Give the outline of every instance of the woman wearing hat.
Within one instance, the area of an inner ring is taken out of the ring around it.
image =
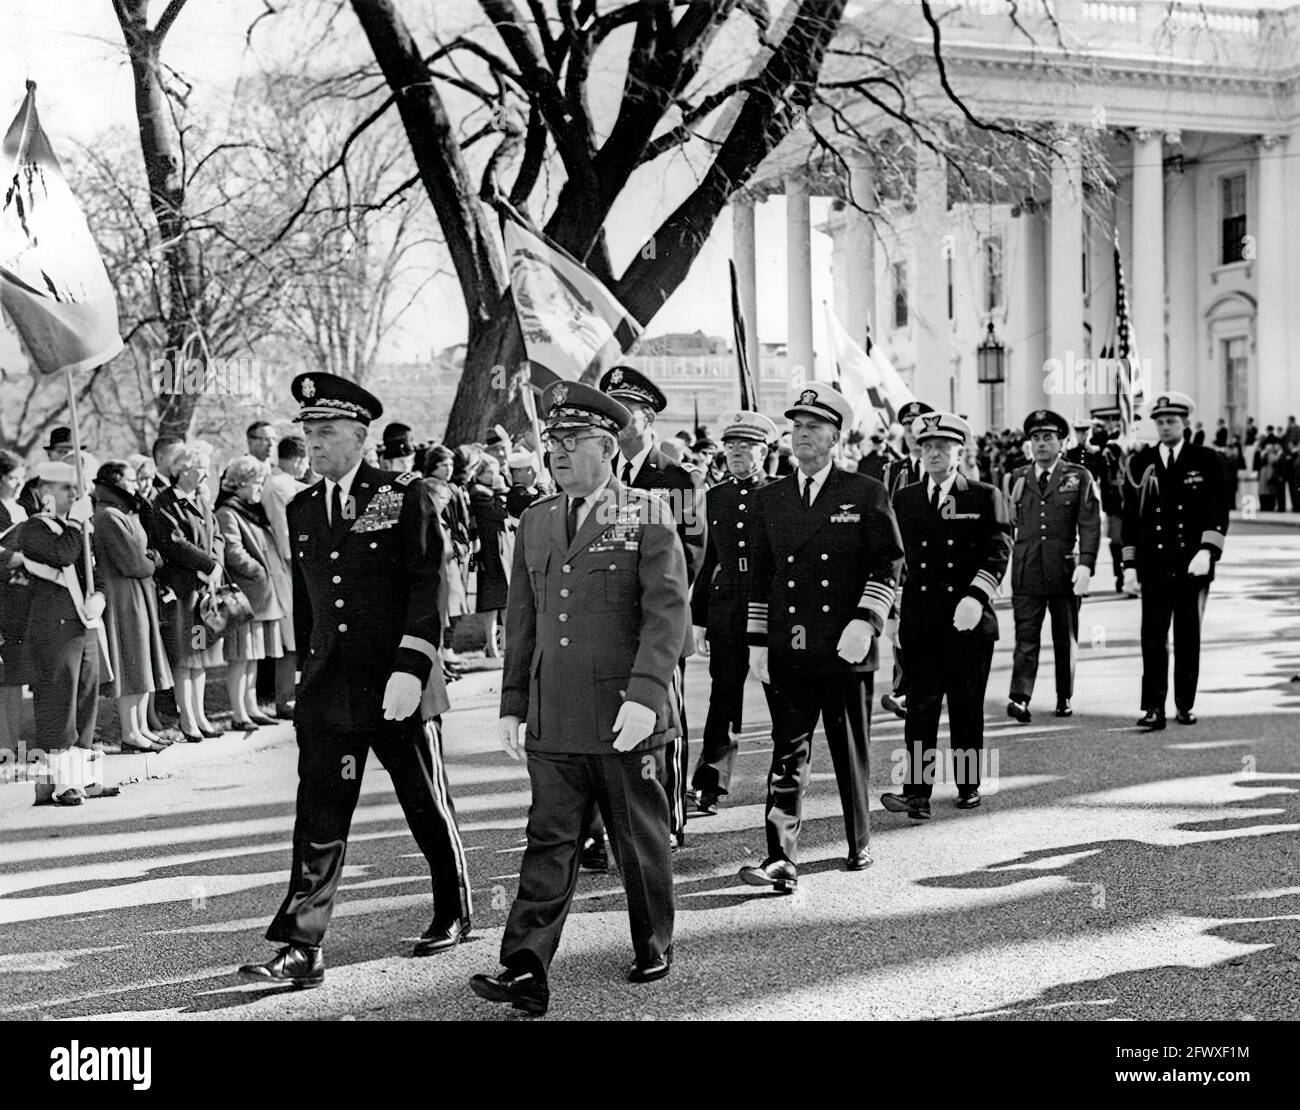
[[[486,655],[494,659],[503,652],[504,624],[500,619],[507,602],[509,586],[509,570],[513,554],[513,537],[508,524],[509,515],[506,503],[507,490],[497,459],[484,453],[474,473],[469,493],[479,542],[477,561],[476,612],[485,615]]]

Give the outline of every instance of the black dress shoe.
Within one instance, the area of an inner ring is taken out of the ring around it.
[[[605,873],[609,870],[608,849],[604,837],[598,839],[594,838],[588,838],[583,845],[580,858],[580,870],[601,873]]]
[[[979,807],[981,803],[980,795],[977,789],[959,796],[955,803],[956,808],[961,809],[971,809]]]
[[[695,807],[698,815],[717,815],[717,804],[720,796],[717,792],[701,789],[695,792]]]
[[[911,818],[920,820],[929,819],[931,815],[929,800],[921,797],[915,797],[893,793],[883,793],[880,800],[886,810],[897,813],[905,813]]]
[[[1073,712],[1070,701],[1068,699],[1058,702],[1054,715],[1059,718],[1067,718],[1072,716]]]
[[[413,956],[420,957],[436,954],[453,948],[462,941],[469,937],[471,930],[471,923],[468,918],[454,920],[448,924],[439,925],[436,921],[430,924],[414,947]]]
[[[797,887],[797,870],[793,864],[785,860],[774,860],[759,866],[748,865],[741,868],[739,876],[746,884],[757,886],[770,886],[779,893],[789,893]]]
[[[324,980],[325,966],[321,947],[287,945],[272,959],[263,964],[247,964],[239,967],[239,973],[250,978],[266,981],[287,983],[301,987],[312,987],[320,985]]]
[[[265,727],[274,725],[278,723],[277,718],[269,717],[261,713],[249,714],[249,720],[253,725]]]
[[[1021,723],[1030,723],[1032,719],[1032,715],[1028,707],[1028,702],[1019,702],[1011,699],[1007,706],[1007,715],[1015,719]]]
[[[1197,723],[1197,717],[1195,713],[1190,710],[1178,710],[1176,719],[1179,724],[1190,725]]]
[[[506,1003],[533,1016],[545,1015],[549,1005],[549,988],[545,978],[533,972],[508,970],[497,976],[478,974],[471,978],[470,985],[475,994],[488,1001]]]
[[[627,973],[626,977],[629,982],[639,984],[654,982],[667,976],[671,968],[673,953],[671,944],[664,952],[646,963],[638,962],[634,963]]]
[[[1144,728],[1150,730],[1163,730],[1166,726],[1166,718],[1163,711],[1155,710],[1148,710],[1136,723],[1138,727]]]
[[[851,872],[862,871],[867,869],[874,862],[869,850],[863,849],[862,851],[851,854],[846,858],[846,870]]]
[[[905,695],[896,695],[891,693],[882,696],[881,702],[882,708],[894,713],[899,719],[906,719],[907,714],[906,701]]]

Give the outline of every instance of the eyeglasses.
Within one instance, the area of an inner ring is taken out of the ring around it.
[[[542,446],[548,450],[554,450],[557,445],[563,448],[565,452],[574,452],[577,448],[577,444],[585,440],[600,438],[602,433],[588,434],[584,435],[568,434],[556,436],[549,432],[542,432]]]

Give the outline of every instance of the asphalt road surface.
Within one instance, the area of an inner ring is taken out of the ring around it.
[[[755,685],[732,797],[717,816],[691,821],[687,848],[675,856],[677,928],[673,974],[658,984],[631,987],[622,977],[632,955],[618,876],[583,876],[552,976],[551,1019],[939,1018],[1064,1020],[1079,1018],[1300,1019],[1300,889],[1296,863],[1300,812],[1300,529],[1235,524],[1207,609],[1198,725],[1144,736],[1136,727],[1140,673],[1139,603],[1103,592],[1110,576],[1101,573],[1082,613],[1082,646],[1073,719],[1053,718],[1050,639],[1045,638],[1033,723],[1021,726],[1005,717],[1013,622],[1006,608],[987,701],[985,806],[968,814],[953,809],[954,786],[936,787],[933,821],[919,824],[878,809],[901,751],[902,723],[877,710],[872,737],[873,868],[847,874],[836,789],[824,741],[815,745],[797,894],[784,897],[739,884],[736,869],[763,857],[762,804],[770,745]],[[430,921],[429,877],[378,761],[368,764],[327,953],[326,985],[307,992],[245,984],[232,973],[240,962],[273,954],[261,934],[285,890],[293,816],[296,750],[289,725],[149,755],[109,757],[110,781],[130,779],[120,796],[69,810],[32,807],[29,783],[0,784],[0,1019],[500,1019],[514,1012],[476,999],[466,986],[471,973],[495,970],[501,929],[515,889],[529,795],[525,770],[497,750],[494,734],[499,673],[480,672],[451,688],[457,706],[445,720],[449,773],[473,875],[474,938],[448,954],[416,961],[409,946]],[[707,703],[707,663],[697,658],[688,665],[688,705],[697,730]]]

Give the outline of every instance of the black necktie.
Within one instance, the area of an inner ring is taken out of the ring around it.
[[[1041,491],[1046,491],[1049,479],[1049,472],[1041,469],[1038,473],[1038,484]]]
[[[940,505],[940,491],[941,487],[937,484],[933,484],[932,492],[930,502],[933,511],[938,513]]]
[[[630,460],[626,461],[623,469],[622,480],[623,484],[631,486],[632,482],[632,465]]]
[[[578,526],[578,512],[580,507],[586,498],[571,498],[567,519],[567,536],[569,544],[571,545],[575,537]]]
[[[810,508],[811,500],[811,491],[812,481],[811,477],[805,477],[801,494],[802,508],[806,511]]]
[[[341,488],[339,484],[335,483],[332,490],[330,511],[331,515],[330,522],[331,528],[339,528],[342,518],[342,509]]]

